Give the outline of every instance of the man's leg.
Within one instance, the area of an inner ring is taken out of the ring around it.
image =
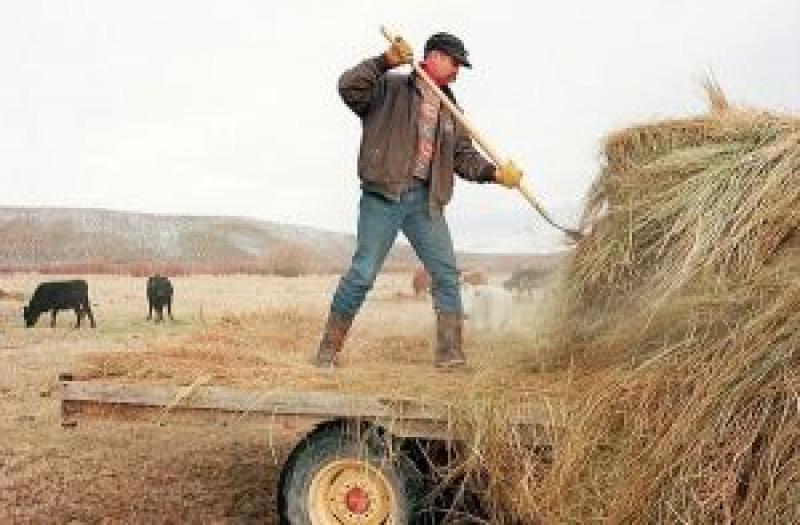
[[[356,251],[352,259],[350,267],[341,279],[333,298],[329,315],[315,361],[317,366],[324,367],[334,366],[348,331],[367,294],[374,284],[375,278],[396,238],[403,215],[401,205],[369,192],[362,192],[359,208]]]
[[[434,364],[438,367],[453,367],[465,364],[462,329],[463,325],[462,307],[458,279],[458,271],[451,236],[444,215],[431,216],[428,210],[428,191],[421,191],[403,225],[403,231],[432,278],[432,292],[437,324],[437,338]]]

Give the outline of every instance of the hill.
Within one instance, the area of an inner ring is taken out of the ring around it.
[[[156,270],[178,273],[210,272],[215,273],[230,273],[234,272],[296,274],[315,272],[337,272],[346,268],[355,246],[355,236],[312,228],[247,218],[208,216],[161,215],[94,209],[0,207],[0,271],[101,272],[145,273]],[[520,266],[551,267],[559,259],[559,255],[513,254],[506,255],[458,253],[459,264],[465,267],[491,268],[496,271],[510,271]],[[407,270],[418,264],[416,256],[407,244],[397,243],[386,262],[386,270]]]

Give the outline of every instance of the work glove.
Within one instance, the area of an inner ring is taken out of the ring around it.
[[[394,40],[392,44],[384,55],[388,64],[391,67],[396,67],[403,64],[411,63],[413,58],[413,50],[409,44],[401,37],[397,36]]]
[[[495,179],[497,183],[501,184],[507,188],[513,189],[519,186],[522,175],[521,171],[510,159],[495,170]]]

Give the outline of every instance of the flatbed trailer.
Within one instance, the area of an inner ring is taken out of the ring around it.
[[[264,422],[265,432],[301,436],[282,466],[278,490],[278,510],[282,523],[294,525],[363,524],[399,524],[417,522],[423,498],[430,490],[420,454],[420,442],[449,448],[460,442],[454,428],[457,417],[453,404],[377,395],[370,396],[324,391],[247,390],[198,383],[182,386],[79,380],[70,374],[60,374],[59,379],[63,427],[73,427],[81,421],[94,418],[173,423],[186,419],[228,424],[243,420]],[[547,404],[526,402],[514,407],[511,424],[529,429],[551,427],[553,419]]]

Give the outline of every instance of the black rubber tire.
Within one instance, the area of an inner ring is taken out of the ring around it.
[[[278,506],[280,523],[284,525],[311,525],[309,506],[309,493],[313,477],[329,464],[341,460],[356,460],[367,463],[381,472],[390,485],[396,504],[393,514],[396,524],[414,524],[424,492],[424,479],[408,456],[392,448],[394,453],[390,459],[386,440],[392,438],[383,436],[379,429],[364,425],[360,427],[342,422],[333,422],[321,425],[306,436],[293,450],[282,469],[278,490]]]

